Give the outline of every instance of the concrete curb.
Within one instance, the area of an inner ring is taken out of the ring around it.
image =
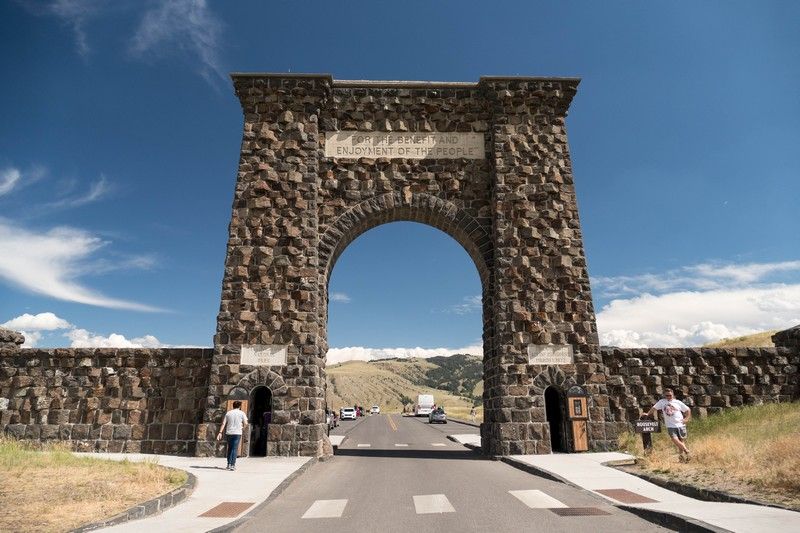
[[[756,505],[764,507],[768,507],[790,511],[797,512],[799,511],[796,509],[778,504],[748,499],[744,497],[731,494],[721,491],[682,484],[674,481],[662,478],[645,473],[633,472],[626,470],[621,471],[637,477],[666,489],[688,497],[703,501],[729,503],[735,503]]]
[[[311,466],[321,461],[321,458],[316,460],[310,460],[287,477],[273,490],[265,500],[255,505],[245,514],[231,522],[210,530],[206,533],[222,533],[229,532],[251,519],[257,513],[278,497],[294,480],[311,468]]]
[[[132,507],[110,518],[79,527],[69,533],[80,533],[106,527],[117,525],[132,520],[136,520],[154,515],[162,512],[180,503],[188,497],[194,490],[197,484],[197,478],[191,473],[184,470],[187,475],[187,480],[179,487],[167,493]]]
[[[698,533],[731,533],[727,530],[715,527],[702,521],[687,518],[679,514],[615,503],[604,500],[612,505],[625,511],[630,512],[650,522],[683,532]],[[500,460],[513,467],[539,477],[566,484],[581,490],[594,494],[594,492],[569,481],[557,475],[509,456],[501,456]]]

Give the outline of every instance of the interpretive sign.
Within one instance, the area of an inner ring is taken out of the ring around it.
[[[288,346],[284,345],[241,345],[241,357],[240,364],[244,365],[263,366],[285,366],[287,363],[287,356]]]
[[[635,432],[638,433],[660,433],[661,431],[660,423],[658,421],[650,420],[637,420],[634,422]]]
[[[550,365],[571,364],[574,362],[572,345],[528,345],[528,358],[529,364],[544,365]]]
[[[338,131],[325,133],[325,156],[340,159],[376,158],[437,159],[485,159],[484,133],[468,133],[458,132],[436,133]]]

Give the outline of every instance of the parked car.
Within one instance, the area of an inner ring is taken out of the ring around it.
[[[357,416],[356,409],[351,407],[347,407],[340,410],[340,420],[356,420]]]
[[[429,413],[429,424],[438,423],[442,423],[447,424],[447,419],[446,414],[443,408],[439,407]]]
[[[371,409],[371,413],[374,414],[380,414],[380,407],[377,405],[373,405]]]

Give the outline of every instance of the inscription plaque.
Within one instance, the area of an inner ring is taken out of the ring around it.
[[[325,133],[325,157],[345,159],[372,158],[441,159],[485,159],[484,133],[465,133],[461,132],[443,133],[375,132],[340,131]]]
[[[529,364],[544,365],[573,364],[573,350],[571,345],[530,345],[528,348],[528,356]]]
[[[241,357],[240,364],[244,365],[263,366],[285,366],[287,362],[288,345],[241,345]]]

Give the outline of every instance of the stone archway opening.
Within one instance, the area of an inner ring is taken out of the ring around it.
[[[548,386],[544,392],[545,410],[549,429],[551,449],[552,453],[565,453],[569,451],[567,446],[565,417],[564,408],[564,397],[561,390],[554,386]]]
[[[404,347],[421,349],[473,347],[456,353],[477,357],[463,359],[464,368],[471,372],[482,371],[486,347],[479,339],[486,334],[487,313],[482,294],[485,286],[477,266],[464,245],[435,224],[424,222],[422,216],[412,218],[406,210],[393,213],[380,213],[381,225],[365,224],[346,236],[346,243],[333,259],[324,283],[325,314],[320,321],[325,327],[324,334],[332,340],[332,347],[355,346],[374,348]],[[327,377],[326,403],[335,410],[355,404],[368,407],[380,402],[381,413],[401,412],[404,405],[411,409],[419,393],[412,388],[401,395],[399,388],[387,387],[385,397],[390,399],[385,403],[367,395],[358,397],[352,384],[342,387],[342,379],[354,379],[346,374],[342,377],[330,367],[348,359],[342,357],[344,351],[329,349],[325,360]],[[483,419],[484,407],[480,391],[473,397],[474,386],[454,392],[442,390],[441,394],[433,393],[435,403],[454,417],[468,418],[472,407],[477,406],[476,420]],[[421,354],[399,350],[384,353],[384,357],[423,358],[441,353]],[[360,294],[350,303],[337,305],[335,297],[338,290],[349,294],[358,287]],[[366,296],[373,301],[368,314],[358,308]],[[356,271],[358,276],[347,275],[345,287],[336,273]],[[414,384],[421,385],[418,369],[407,376]],[[399,242],[392,252],[386,252],[386,242]],[[459,279],[457,296],[453,291],[452,279]],[[393,364],[393,369],[403,375],[404,369]],[[343,400],[342,390],[348,391],[347,400]],[[341,334],[346,328],[348,332],[346,341]],[[438,360],[441,365],[453,364]],[[362,331],[361,323],[370,333]],[[439,282],[450,288],[439,287]]]
[[[257,386],[251,391],[250,396],[248,417],[250,424],[249,455],[252,457],[262,457],[267,455],[268,430],[272,417],[272,392],[267,386]]]

